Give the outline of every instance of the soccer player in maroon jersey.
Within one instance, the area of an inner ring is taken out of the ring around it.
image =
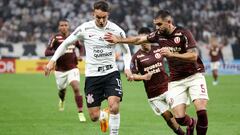
[[[196,42],[190,31],[185,29],[181,27],[178,27],[173,24],[173,19],[171,15],[168,11],[160,10],[156,15],[153,21],[156,26],[156,31],[146,36],[139,35],[139,36],[124,38],[116,36],[111,33],[105,35],[104,39],[112,43],[127,43],[131,44],[136,45],[149,42],[154,43],[158,43],[161,48],[159,53],[167,58],[170,72],[170,77],[168,89],[167,100],[171,107],[174,113],[176,120],[179,124],[183,126],[187,126],[187,135],[193,135],[195,126],[196,124],[197,135],[206,135],[207,131],[208,125],[207,109],[208,95],[205,78],[202,73],[205,71],[204,66],[202,62],[197,53]],[[189,96],[193,103],[198,117],[197,121],[186,114],[187,102]]]
[[[158,46],[151,46],[151,44],[147,43],[141,45],[141,49],[140,49],[133,55],[131,63],[131,70],[133,74],[133,77],[132,77],[135,81],[139,81],[143,80],[145,88],[149,103],[151,106],[156,115],[162,116],[170,128],[178,135],[185,135],[185,133],[184,132],[176,121],[172,114],[169,110],[169,106],[166,101],[166,98],[168,86],[168,76],[166,72],[165,71],[163,63],[163,58],[160,54],[160,47]],[[147,34],[151,33],[150,29],[145,27],[144,27],[139,30],[139,34],[143,34],[147,35]]]
[[[222,60],[224,64],[224,62],[222,52],[221,50],[223,46],[219,45],[218,41],[217,41],[216,37],[212,37],[210,40],[210,47],[208,47],[209,51],[209,54],[211,62],[210,66],[212,71],[212,75],[214,80],[213,83],[213,85],[217,85],[218,83],[218,71],[220,64],[220,60]]]
[[[70,45],[66,50],[65,54],[60,57],[56,62],[55,75],[57,86],[59,90],[58,94],[60,99],[59,104],[59,111],[63,111],[64,109],[64,105],[66,90],[67,85],[70,84],[74,92],[75,96],[75,101],[77,105],[78,109],[78,114],[80,122],[84,122],[87,120],[86,119],[83,113],[83,99],[80,93],[79,83],[80,81],[79,69],[77,67],[78,61],[80,57],[77,57],[75,51],[75,47],[77,47],[82,53],[82,46],[79,42],[75,42],[75,44]],[[52,56],[55,52],[55,51],[59,46],[70,34],[69,29],[70,29],[69,22],[65,19],[63,19],[59,21],[58,27],[59,33],[51,37],[51,38],[45,52],[45,56]]]

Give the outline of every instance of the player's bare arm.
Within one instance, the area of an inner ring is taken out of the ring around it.
[[[49,76],[52,70],[54,70],[56,63],[55,61],[51,60],[50,60],[47,65],[46,65],[44,70],[45,74],[45,76]]]
[[[133,74],[133,76],[132,76],[134,81],[138,81],[149,80],[151,79],[153,73],[149,72],[150,73],[147,73],[143,75],[137,74]]]
[[[148,43],[147,36],[145,35],[132,36],[132,37],[123,38],[119,36],[117,36],[111,33],[107,33],[104,37],[105,40],[111,43],[117,44],[118,43],[124,43],[134,45],[139,45],[143,43]]]
[[[198,57],[197,48],[191,48],[187,50],[187,52],[182,54],[171,52],[169,48],[168,47],[164,47],[160,49],[160,54],[166,57],[171,58],[177,58],[177,59],[189,62],[194,62],[196,61]]]

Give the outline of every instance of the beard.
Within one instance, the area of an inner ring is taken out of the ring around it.
[[[160,35],[165,36],[169,36],[170,34],[168,30],[166,29],[162,29],[164,30],[159,30]]]

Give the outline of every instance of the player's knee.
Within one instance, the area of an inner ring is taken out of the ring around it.
[[[90,116],[91,121],[95,122],[99,120],[99,116],[94,113],[91,113]]]
[[[111,114],[118,114],[119,110],[119,104],[115,103],[111,104],[109,104],[109,110]]]

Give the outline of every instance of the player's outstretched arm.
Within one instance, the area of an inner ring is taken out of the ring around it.
[[[193,62],[197,61],[198,56],[197,51],[197,49],[196,48],[192,48],[188,49],[186,53],[182,53],[182,54],[171,52],[168,47],[164,47],[160,49],[160,54],[163,56],[170,58],[174,58],[184,61],[189,62]]]
[[[132,77],[134,81],[138,81],[149,80],[151,79],[153,73],[149,72],[150,73],[147,73],[143,75],[137,74],[133,74],[133,75]]]
[[[148,42],[147,37],[146,35],[141,35],[129,37],[124,38],[119,36],[117,36],[111,33],[107,33],[104,37],[105,40],[111,43],[117,44],[118,43],[124,43],[134,45],[138,45],[143,43],[147,43]]]
[[[50,60],[46,66],[44,70],[45,74],[45,76],[49,76],[51,72],[55,67],[55,61]]]

